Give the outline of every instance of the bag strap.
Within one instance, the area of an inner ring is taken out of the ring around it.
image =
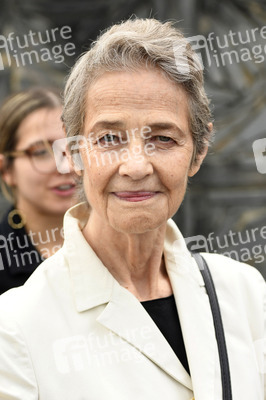
[[[208,296],[209,296],[210,305],[213,317],[215,332],[218,348],[219,357],[220,361],[221,373],[222,386],[223,394],[223,400],[232,400],[232,394],[230,372],[228,357],[225,338],[222,320],[220,309],[216,292],[212,277],[210,271],[206,262],[204,258],[198,253],[192,253],[192,254],[196,261],[203,278]]]

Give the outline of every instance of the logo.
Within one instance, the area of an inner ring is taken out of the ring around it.
[[[82,371],[88,363],[90,358],[89,355],[87,343],[84,337],[80,335],[58,340],[53,344],[54,357],[57,369],[60,373],[65,374],[69,373],[72,371]]]
[[[179,73],[187,75],[191,72],[190,68],[191,68],[193,63],[193,69],[199,70],[203,70],[204,66],[203,62],[202,55],[198,50],[204,47],[206,41],[206,45],[205,49],[209,50],[207,44],[205,37],[200,35],[187,38],[187,43],[181,43],[177,41],[173,48],[175,60],[176,67]],[[186,54],[188,44],[191,44],[192,50],[195,50],[192,54],[193,61],[194,62],[190,63]],[[201,44],[202,40],[204,43],[204,45]]]
[[[62,42],[71,39],[71,27],[67,26],[59,28],[58,27],[42,32],[41,31],[35,32],[31,30],[26,34],[16,37],[15,32],[11,32],[6,36],[0,34],[0,70],[4,70],[5,66],[12,67],[10,66],[23,67],[29,64],[44,62],[50,62],[61,63],[65,61],[65,56],[71,56],[75,55],[75,47],[74,43],[68,42]],[[47,48],[43,44],[51,44]]]
[[[197,35],[187,38],[187,39],[191,45],[192,50],[197,54],[198,59],[200,63],[200,69],[203,70],[206,61],[208,66],[212,65],[211,64],[211,59],[209,50],[207,40],[203,35]]]
[[[192,236],[184,239],[188,248],[191,252],[195,251],[197,252],[201,251],[202,252],[209,252],[209,250],[207,240],[203,235],[195,235],[197,236]]]
[[[204,67],[209,67],[213,66],[218,68],[233,64],[253,61],[256,65],[265,62],[266,58],[266,53],[265,38],[266,40],[265,30],[266,26],[261,26],[263,27],[242,31],[234,31],[230,30],[222,35],[216,36],[214,32],[210,32],[207,36],[199,35],[193,36],[186,38],[187,43],[181,43],[178,41],[173,45],[176,67],[181,74],[188,75],[190,72],[204,69]],[[194,53],[189,61],[187,57],[187,46],[189,42]]]
[[[133,160],[137,163],[143,162],[145,156],[149,157],[154,155],[155,144],[148,141],[153,137],[150,135],[146,135],[151,132],[151,128],[148,126],[143,126],[138,133],[141,138],[146,141],[143,149],[141,145],[135,145],[130,148],[129,144],[135,137],[135,132],[139,128],[131,129],[131,135],[127,129],[124,133],[111,131],[102,138],[98,137],[91,131],[87,138],[83,135],[78,135],[65,138],[54,141],[52,146],[57,169],[62,174],[68,173],[72,171],[72,164],[77,172],[85,169],[84,164],[88,166],[95,165],[99,168],[115,163]],[[106,141],[101,141],[101,139],[106,139]],[[72,160],[69,162],[70,155]],[[69,157],[67,156],[67,152],[69,153]]]
[[[67,148],[71,156],[72,162],[75,169],[80,171],[84,169],[84,167],[80,152],[83,149],[85,149],[87,156],[89,151],[88,142],[83,135],[78,135],[72,137],[60,139],[54,141],[52,146],[54,154],[57,169],[59,173],[63,174],[70,173],[72,169],[72,165],[68,158],[67,153]]]
[[[4,66],[6,63],[7,61],[9,67],[10,65],[11,67],[11,59],[10,54],[6,37],[2,35],[0,35],[0,66],[0,70],[4,70]],[[4,49],[4,54],[2,54],[2,50],[1,49]]]
[[[253,142],[253,149],[256,165],[258,172],[262,174],[266,174],[266,138],[262,138],[264,139],[259,139]]]

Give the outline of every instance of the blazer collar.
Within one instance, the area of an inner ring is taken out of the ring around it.
[[[77,311],[82,312],[102,304],[106,303],[110,300],[114,285],[116,281],[99,259],[82,234],[82,230],[88,220],[89,214],[89,208],[84,202],[73,207],[65,214],[64,221],[64,231],[65,241],[62,249],[66,257],[69,269],[72,288]]]

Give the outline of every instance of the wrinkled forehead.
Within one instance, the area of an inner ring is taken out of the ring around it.
[[[160,71],[154,69],[150,70],[144,69],[137,71],[123,71],[107,72],[101,75],[97,80],[92,83],[87,92],[85,111],[85,130],[91,129],[95,124],[109,116],[111,119],[120,121],[126,125],[148,125],[154,123],[154,118],[159,119],[164,123],[164,119],[182,119],[185,124],[188,119],[188,106],[187,95],[182,86],[175,83],[166,78]]]

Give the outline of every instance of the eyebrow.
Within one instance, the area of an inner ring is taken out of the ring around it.
[[[126,123],[120,120],[102,120],[95,123],[87,134],[91,132],[93,132],[98,129],[109,129],[111,130],[115,128],[118,129],[126,129]],[[174,123],[170,122],[154,122],[152,123],[143,125],[141,129],[145,126],[150,127],[152,131],[173,130],[183,135],[185,135],[185,133],[179,126]]]
[[[23,151],[28,149],[32,147],[37,145],[41,144],[45,143],[44,144],[48,142],[50,144],[54,143],[53,142],[52,140],[36,140],[36,141],[29,143],[25,148],[17,150],[18,151]]]
[[[88,134],[95,131],[93,130],[102,129],[112,129],[116,128],[121,129],[125,129],[126,126],[124,122],[120,120],[100,120],[93,125],[89,133],[88,131]]]
[[[172,131],[179,131],[177,132],[185,136],[185,133],[179,126],[174,123],[168,122],[153,122],[155,123],[148,124],[146,125],[150,127],[153,132],[155,131],[155,132],[160,130],[161,131],[169,130]]]

